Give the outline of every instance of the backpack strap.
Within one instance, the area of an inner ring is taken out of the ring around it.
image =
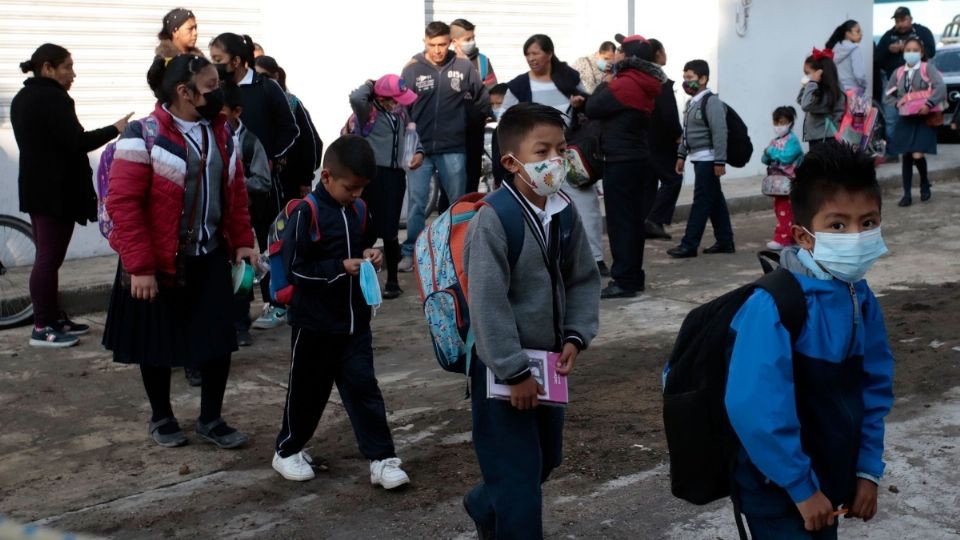
[[[522,249],[525,232],[525,226],[521,208],[508,189],[501,188],[488,195],[484,198],[483,203],[493,208],[500,220],[506,234],[508,257],[508,262],[511,269],[515,267]]]
[[[710,128],[707,112],[707,103],[710,97],[714,94],[710,92],[701,99],[700,107],[701,117],[702,120],[708,129]]]
[[[312,224],[311,225],[313,230],[311,235],[313,242],[319,241],[321,237],[321,233],[319,228],[318,215],[318,202],[314,194],[311,192],[302,200],[310,206]]]
[[[792,342],[796,341],[806,322],[807,312],[806,297],[796,277],[788,270],[781,268],[766,274],[755,283],[757,287],[767,291],[773,298],[777,307],[781,322],[790,333]]]
[[[354,201],[353,206],[355,212],[360,219],[361,225],[361,235],[365,234],[367,229],[368,221],[368,215],[366,202],[361,198],[359,198]]]
[[[922,80],[929,85],[930,81],[927,70],[928,62],[921,61],[920,72]]]

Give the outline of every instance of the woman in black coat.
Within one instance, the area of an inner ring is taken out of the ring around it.
[[[20,64],[23,73],[33,72],[34,76],[26,80],[11,103],[11,121],[19,150],[19,189],[20,211],[30,215],[37,252],[30,279],[30,291],[34,309],[35,325],[30,342],[31,346],[50,347],[70,347],[78,342],[77,336],[90,331],[87,326],[72,322],[59,309],[57,302],[59,269],[63,262],[76,223],[81,225],[97,220],[97,197],[93,185],[93,173],[86,153],[101,147],[125,129],[131,113],[109,126],[86,132],[77,118],[74,101],[67,93],[75,78],[72,56],[65,48],[52,44],[44,44],[35,51],[31,59]]]

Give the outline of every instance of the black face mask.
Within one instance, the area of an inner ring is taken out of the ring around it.
[[[227,64],[214,64],[218,73],[219,79],[223,81],[231,80],[233,73],[227,70]]]
[[[203,94],[205,100],[205,104],[201,106],[195,106],[197,113],[205,120],[212,122],[219,116],[222,110],[224,101],[223,91],[220,87],[214,90]]]

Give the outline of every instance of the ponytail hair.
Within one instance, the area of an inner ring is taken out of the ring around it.
[[[170,103],[174,100],[177,86],[181,84],[189,84],[200,71],[211,64],[205,57],[189,54],[181,54],[171,58],[156,57],[147,73],[147,82],[157,100],[162,103]]]
[[[822,70],[821,79],[818,84],[819,89],[818,92],[827,98],[827,104],[830,108],[834,107],[840,99],[843,92],[839,81],[839,77],[836,65],[831,57],[823,55],[811,55],[806,58],[805,62],[813,71]]]
[[[246,67],[253,67],[255,62],[254,51],[254,43],[252,39],[249,35],[240,35],[233,33],[222,33],[216,37],[210,42],[210,46],[215,46],[221,49],[231,57],[239,57]]]
[[[833,49],[833,47],[845,39],[845,34],[850,31],[859,24],[856,20],[849,19],[837,27],[830,36],[825,45],[825,49]]]
[[[558,71],[561,67],[563,63],[558,58],[555,53],[554,43],[550,37],[544,34],[536,34],[532,36],[524,43],[523,50],[524,55],[526,55],[528,50],[533,44],[537,44],[544,52],[551,55],[551,71],[554,72]]]
[[[19,67],[23,73],[33,72],[35,76],[39,76],[44,65],[48,63],[54,68],[58,67],[66,61],[70,56],[70,52],[65,48],[61,46],[49,43],[45,43],[36,49],[29,60],[20,63]]]

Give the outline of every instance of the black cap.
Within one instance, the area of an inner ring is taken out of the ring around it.
[[[910,9],[904,6],[901,6],[896,9],[892,18],[894,19],[898,19],[906,17],[912,17]]]

